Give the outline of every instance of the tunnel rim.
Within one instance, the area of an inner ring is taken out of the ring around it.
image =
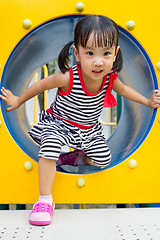
[[[70,15],[66,15],[54,18],[44,22],[29,31],[26,35],[22,37],[10,53],[8,58],[3,69],[2,75],[1,78],[0,88],[3,86],[4,82],[4,77],[6,70],[8,64],[12,56],[21,43],[23,41],[35,31],[48,24],[48,23],[56,21],[61,19],[78,18],[82,17],[87,15],[88,14],[82,15],[77,14],[74,14]],[[147,52],[146,51],[137,39],[129,32],[120,26],[118,25],[119,30],[124,34],[129,37],[142,52],[148,64],[151,71],[151,74],[153,78],[154,88],[158,90],[158,83],[155,71],[152,63]],[[148,128],[147,128],[143,137],[138,143],[136,147],[131,153],[127,155],[127,157],[122,158],[120,162],[117,163],[113,166],[107,166],[107,167],[103,169],[99,169],[97,172],[103,171],[107,169],[112,168],[116,166],[131,156],[141,145],[147,137],[154,123],[156,117],[157,109],[154,109]],[[1,110],[3,118],[3,119],[8,130],[13,139],[20,148],[28,155],[28,154],[24,148],[20,143],[20,142],[16,137],[9,125],[5,116],[4,112],[6,111],[4,108],[1,99]],[[88,173],[81,173],[84,174],[91,174],[95,172],[90,172]],[[75,174],[77,173],[67,172],[69,174]],[[60,170],[60,172],[64,172],[66,171]],[[113,134],[109,137],[109,139],[111,138]],[[37,160],[32,159],[35,161]]]

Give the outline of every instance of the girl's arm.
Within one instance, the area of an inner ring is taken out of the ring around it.
[[[10,107],[5,110],[9,111],[13,110],[17,108],[25,102],[30,99],[42,92],[46,90],[47,90],[55,88],[68,89],[70,80],[69,72],[66,72],[64,75],[62,72],[58,72],[41,80],[33,84],[19,97],[12,94],[12,92],[2,87],[1,92],[4,95],[0,95],[0,98],[6,102]]]
[[[113,89],[117,94],[135,102],[137,102],[152,108],[156,108],[160,106],[160,92],[158,90],[154,90],[153,94],[152,95],[149,99],[145,97],[139,93],[135,90],[131,88],[130,87],[125,85],[118,79],[116,79],[114,84]]]

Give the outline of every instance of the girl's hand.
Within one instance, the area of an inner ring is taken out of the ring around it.
[[[3,87],[2,86],[1,93],[4,95],[0,95],[0,98],[6,102],[6,104],[10,106],[10,107],[5,110],[9,111],[13,110],[17,108],[21,105],[19,101],[19,97],[16,96],[12,94],[12,92],[8,90]]]
[[[148,100],[148,106],[152,108],[156,108],[160,107],[160,91],[158,90],[154,90],[153,94],[152,95]]]

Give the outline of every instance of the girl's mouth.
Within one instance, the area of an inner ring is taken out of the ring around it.
[[[99,69],[101,70],[93,70],[91,71],[95,74],[99,74],[102,73],[103,70]]]

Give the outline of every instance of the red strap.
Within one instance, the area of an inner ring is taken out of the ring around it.
[[[112,107],[117,105],[117,102],[114,96],[111,92],[113,88],[115,80],[117,79],[119,75],[117,74],[116,73],[114,69],[113,68],[113,73],[110,73],[109,80],[109,82],[107,90],[105,96],[104,103],[104,107]]]
[[[70,82],[68,90],[65,92],[61,91],[58,87],[58,91],[60,95],[65,95],[65,96],[69,95],[72,89],[73,85],[73,70],[70,66],[69,70],[70,78]]]
[[[67,122],[72,125],[77,127],[81,129],[89,129],[93,127],[96,123],[90,126],[88,126],[82,125],[72,121],[64,119],[60,117],[53,113],[51,108],[49,109],[47,109],[46,112],[51,114],[58,118]]]

